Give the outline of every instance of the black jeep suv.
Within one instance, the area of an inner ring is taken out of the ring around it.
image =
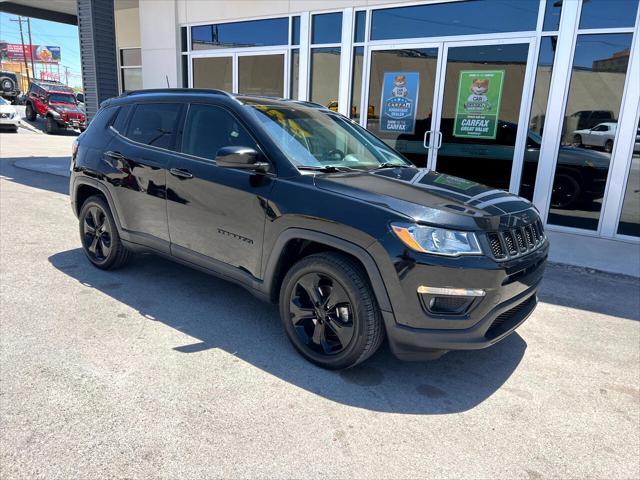
[[[322,367],[336,369],[354,366],[371,356],[387,336],[392,352],[401,359],[434,358],[451,349],[478,349],[492,345],[507,336],[532,313],[549,248],[538,214],[529,201],[470,181],[417,168],[369,132],[328,108],[302,102],[229,94],[221,91],[168,89],[131,92],[105,102],[88,128],[74,144],[70,185],[72,209],[79,218],[80,238],[88,259],[100,269],[120,268],[133,252],[156,253],[236,282],[267,301],[278,302],[286,335],[303,356]]]

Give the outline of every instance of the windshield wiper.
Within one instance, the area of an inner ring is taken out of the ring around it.
[[[376,170],[388,168],[405,168],[410,167],[410,165],[404,164],[398,164],[390,162],[385,162],[371,169],[372,170]]]
[[[327,165],[325,166],[296,166],[300,170],[307,170],[325,172],[329,173],[340,172],[344,172],[355,171],[355,169],[345,166]]]

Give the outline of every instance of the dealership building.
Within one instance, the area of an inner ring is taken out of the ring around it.
[[[62,0],[0,1],[0,9],[25,15],[78,24],[88,113],[92,114],[102,100],[131,89],[172,87],[209,88],[310,101],[335,109],[376,134],[417,164],[516,193],[531,199],[542,214],[553,246],[552,259],[640,276],[640,50],[638,0],[444,0],[430,1],[366,0]]]

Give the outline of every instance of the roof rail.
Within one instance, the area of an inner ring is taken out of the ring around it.
[[[230,98],[234,98],[233,95],[228,92],[222,90],[214,89],[205,89],[183,88],[158,88],[154,89],[144,89],[138,90],[124,91],[119,97],[126,97],[130,96],[143,94],[164,93],[188,93],[213,94],[226,96]]]

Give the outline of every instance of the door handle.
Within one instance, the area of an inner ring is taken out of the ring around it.
[[[173,176],[184,179],[188,179],[193,178],[193,174],[186,170],[184,169],[172,168],[171,167],[170,172]]]
[[[440,130],[436,132],[437,136],[437,144],[435,147],[436,150],[440,149],[442,145],[443,137],[443,136]]]
[[[429,130],[424,132],[423,144],[424,148],[428,150],[431,147],[429,146],[430,140],[430,136],[432,132],[433,131]]]

